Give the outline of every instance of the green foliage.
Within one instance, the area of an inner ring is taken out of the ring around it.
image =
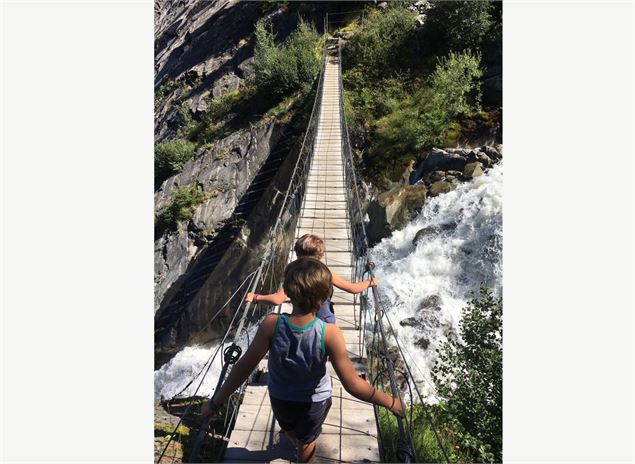
[[[462,451],[468,453],[473,462],[500,462],[502,458],[502,299],[495,299],[488,287],[482,286],[480,290],[480,297],[474,297],[464,309],[460,327],[460,337],[462,341],[450,340],[444,343],[439,350],[439,357],[434,367],[432,376],[440,396],[448,400],[443,405],[445,422],[453,429],[457,441]]]
[[[195,152],[195,145],[187,140],[177,139],[155,144],[154,160],[155,178],[155,187],[159,185],[167,178],[181,171],[185,163],[192,158]]]
[[[168,94],[183,86],[182,82],[175,80],[166,80],[159,88],[155,93],[155,103],[161,100]]]
[[[480,100],[479,79],[484,75],[480,67],[480,54],[473,55],[469,52],[457,53],[452,52],[446,57],[441,58],[431,78],[431,82],[435,105],[451,118],[463,113],[467,114],[474,111],[480,111]]]
[[[352,113],[352,123],[365,128],[370,134],[371,147],[366,161],[370,171],[379,172],[395,182],[401,178],[404,167],[421,152],[445,144],[450,128],[454,129],[452,136],[456,137],[456,117],[480,110],[479,80],[483,74],[479,66],[480,56],[466,52],[452,53],[440,60],[429,79],[418,78],[411,82],[406,75],[398,74],[388,78],[378,79],[369,78],[359,66],[345,73],[345,85],[347,89],[347,115]]]
[[[198,145],[202,145],[210,143],[225,135],[223,124],[230,114],[247,97],[248,93],[247,88],[240,88],[235,91],[216,98],[210,98],[208,101],[208,108],[198,122],[193,119],[189,108],[186,104],[181,105],[180,112],[181,126],[179,132],[180,136],[194,142]]]
[[[493,1],[485,0],[457,0],[455,1],[442,1],[434,2],[432,8],[428,11],[425,24],[426,31],[439,43],[450,50],[459,51],[467,49],[475,50],[480,48],[485,38],[492,28],[494,22],[491,14]]]
[[[189,220],[193,215],[197,206],[204,201],[206,197],[203,191],[199,189],[195,182],[190,185],[184,186],[177,188],[173,191],[172,200],[155,216],[155,237],[161,234],[165,229],[176,229],[178,222]]]
[[[271,22],[267,20],[260,20],[256,25],[255,35],[256,43],[254,54],[255,64],[255,83],[259,92],[270,95],[279,99],[311,84],[319,72],[320,68],[320,36],[313,27],[301,20],[297,28],[285,41],[281,46],[276,46]]]
[[[364,73],[370,73],[374,75],[387,75],[398,69],[407,66],[413,55],[409,41],[413,36],[415,29],[414,15],[401,5],[391,4],[385,11],[371,10],[365,18],[362,26],[353,36],[347,46],[346,61],[347,66],[358,66],[364,69]]]
[[[409,421],[412,416],[412,422],[410,428],[417,458],[417,462],[432,463],[445,462],[445,458],[430,423],[431,418],[443,447],[452,462],[469,462],[468,456],[461,453],[452,440],[452,431],[439,423],[442,423],[443,411],[439,405],[425,405],[431,417],[429,418],[422,404],[416,404],[406,411],[406,417]],[[400,462],[393,448],[399,437],[396,416],[379,407],[379,439],[382,446],[383,456],[383,462]]]

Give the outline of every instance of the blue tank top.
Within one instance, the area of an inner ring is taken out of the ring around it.
[[[269,349],[268,368],[268,386],[270,395],[275,398],[289,401],[308,402],[318,402],[326,400],[332,396],[332,389],[331,380],[326,368],[327,357],[324,340],[325,322],[316,317],[313,321],[303,327],[297,327],[290,323],[287,314],[280,314],[278,319]]]
[[[317,317],[327,323],[331,323],[336,324],[336,318],[331,309],[331,301],[330,297],[326,297],[328,298],[322,303],[316,314]]]

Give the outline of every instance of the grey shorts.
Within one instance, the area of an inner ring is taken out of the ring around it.
[[[282,430],[288,431],[292,431],[297,438],[302,443],[309,443],[315,441],[322,431],[322,425],[326,418],[332,403],[331,397],[321,402],[300,402],[281,400],[270,396],[273,413]]]

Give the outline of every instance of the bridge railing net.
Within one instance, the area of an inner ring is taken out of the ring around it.
[[[380,450],[384,461],[417,462],[416,446],[414,440],[417,425],[413,421],[413,414],[416,404],[423,409],[440,451],[446,462],[449,460],[431,414],[412,373],[396,330],[391,321],[387,305],[378,288],[374,286],[361,294],[359,299],[360,309],[359,317],[360,343],[364,343],[368,358],[369,380],[372,385],[399,397],[407,408],[407,412],[404,418],[396,417],[385,408],[375,407],[375,412],[378,428]],[[368,256],[369,246],[365,229],[365,217],[361,194],[362,186],[357,175],[357,162],[352,150],[345,110],[342,65],[342,43],[338,41],[337,52],[339,72],[340,106],[340,126],[342,137],[342,149],[346,186],[346,200],[351,231],[353,276],[355,280],[374,279],[374,263],[370,262]]]

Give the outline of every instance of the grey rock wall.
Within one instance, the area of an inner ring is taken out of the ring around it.
[[[158,309],[166,292],[186,270],[189,263],[199,249],[198,244],[213,237],[215,233],[232,214],[239,201],[270,152],[271,147],[277,143],[280,132],[273,123],[263,123],[248,130],[236,132],[222,140],[203,154],[189,161],[182,172],[166,180],[155,194],[155,211],[159,211],[171,200],[174,189],[194,183],[203,191],[208,199],[197,208],[191,220],[179,225],[178,230],[174,232],[167,230],[155,243],[155,311]]]

